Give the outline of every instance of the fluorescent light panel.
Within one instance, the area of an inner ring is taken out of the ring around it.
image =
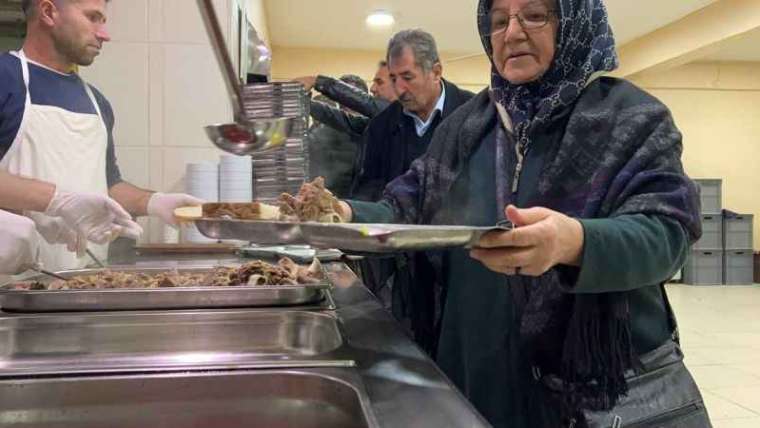
[[[367,25],[371,27],[388,27],[393,25],[395,21],[393,15],[389,12],[380,10],[382,11],[376,11],[367,16],[366,21]]]

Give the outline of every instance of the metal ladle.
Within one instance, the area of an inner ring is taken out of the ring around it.
[[[233,64],[226,46],[220,25],[211,0],[198,0],[199,8],[216,57],[221,69],[229,95],[234,115],[235,123],[209,125],[204,128],[207,135],[216,146],[224,151],[239,155],[244,155],[276,148],[283,144],[291,133],[299,117],[272,118],[266,119],[248,119],[245,114],[245,109],[240,79],[235,72]]]

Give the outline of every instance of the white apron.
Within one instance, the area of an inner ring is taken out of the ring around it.
[[[108,195],[106,179],[106,156],[108,140],[107,131],[97,102],[89,86],[83,82],[84,88],[95,108],[97,115],[70,112],[59,107],[32,104],[29,87],[29,66],[23,51],[10,52],[20,59],[26,93],[25,107],[20,127],[14,141],[0,163],[0,170],[57,184],[58,189],[74,192],[86,192]],[[92,262],[88,257],[77,258],[76,254],[69,252],[64,244],[50,245],[40,236],[40,260],[47,270],[79,269]],[[89,248],[101,259],[106,259],[108,246],[89,243]]]

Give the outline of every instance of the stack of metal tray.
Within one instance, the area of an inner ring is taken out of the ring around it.
[[[253,170],[253,195],[256,200],[265,201],[272,201],[285,192],[293,194],[297,193],[303,183],[309,176],[308,167],[309,163],[308,152],[305,142],[309,112],[309,103],[308,96],[300,83],[287,82],[245,85],[242,90],[246,118],[251,119],[282,117],[294,117],[299,118],[290,137],[286,141],[284,145],[274,150],[252,154]]]
[[[491,231],[508,231],[513,226],[508,222],[501,222],[493,226],[480,227],[476,226],[441,225],[366,224],[338,224],[307,222],[300,223],[296,222],[243,220],[213,218],[203,218],[194,221],[198,229],[205,236],[216,239],[232,239],[247,240],[256,244],[305,244],[320,248],[329,248],[364,253],[383,253],[474,246],[482,235]]]
[[[188,309],[290,306],[309,306],[319,309],[335,309],[329,290],[332,286],[327,278],[323,283],[303,285],[189,287],[101,289],[69,290],[14,290],[6,288],[0,289],[0,304],[5,312],[54,312],[77,311]],[[110,266],[108,271],[153,274],[175,270],[170,268],[145,268]],[[59,275],[67,278],[76,276],[96,274],[104,269],[60,271]],[[201,273],[211,271],[213,267],[193,267],[176,269],[180,273]],[[28,279],[45,283],[50,282],[50,278],[43,276]]]

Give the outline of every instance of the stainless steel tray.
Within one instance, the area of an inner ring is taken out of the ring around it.
[[[323,262],[333,262],[340,261],[344,255],[340,250],[332,249],[316,249],[306,245],[277,245],[275,246],[252,246],[240,248],[238,252],[241,257],[254,258],[272,258],[287,257],[299,263],[308,263],[315,258]]]
[[[467,247],[476,243],[484,233],[496,230],[510,230],[506,224],[492,227],[425,225],[371,224],[343,224],[303,223],[300,228],[306,242],[316,247],[329,248],[338,248],[342,250],[361,252],[394,252],[402,250],[426,250],[456,247]]]
[[[203,218],[195,221],[198,230],[207,237],[218,239],[231,239],[248,240],[257,244],[306,244],[321,248],[336,248],[342,250],[361,252],[377,252],[381,253],[414,250],[424,250],[472,246],[485,233],[498,230],[511,230],[511,223],[502,222],[494,226],[485,227],[434,225],[370,224],[336,224],[309,222],[300,223],[290,222],[220,219]]]
[[[143,289],[55,290],[16,290],[0,289],[0,306],[5,311],[32,312],[97,311],[106,310],[136,310],[258,307],[312,305],[327,299],[331,285],[327,278],[323,283],[311,285],[279,286],[184,287]],[[169,268],[143,268],[110,266],[107,270],[124,272],[155,273],[164,272],[175,269]],[[97,273],[105,269],[89,269],[58,272],[63,278]],[[200,272],[210,271],[213,267],[176,268],[179,273]],[[28,279],[32,281],[49,282],[47,277],[41,276]]]
[[[339,321],[333,313],[296,310],[270,309],[238,310],[206,310],[151,312],[111,312],[68,314],[25,314],[0,318],[0,378],[91,373],[119,373],[286,367],[345,367],[354,365],[350,349],[344,340]]]
[[[195,225],[202,234],[208,237],[216,239],[228,239],[247,240],[259,244],[306,244],[300,231],[300,224],[292,222],[243,220],[208,218],[194,220]]]
[[[245,427],[354,428],[371,428],[379,426],[371,408],[369,396],[360,375],[353,369],[304,369],[300,370],[279,370],[113,376],[17,380],[0,382],[0,427],[66,428],[100,428],[106,426],[114,428],[141,427],[162,428],[207,427],[241,428]]]

